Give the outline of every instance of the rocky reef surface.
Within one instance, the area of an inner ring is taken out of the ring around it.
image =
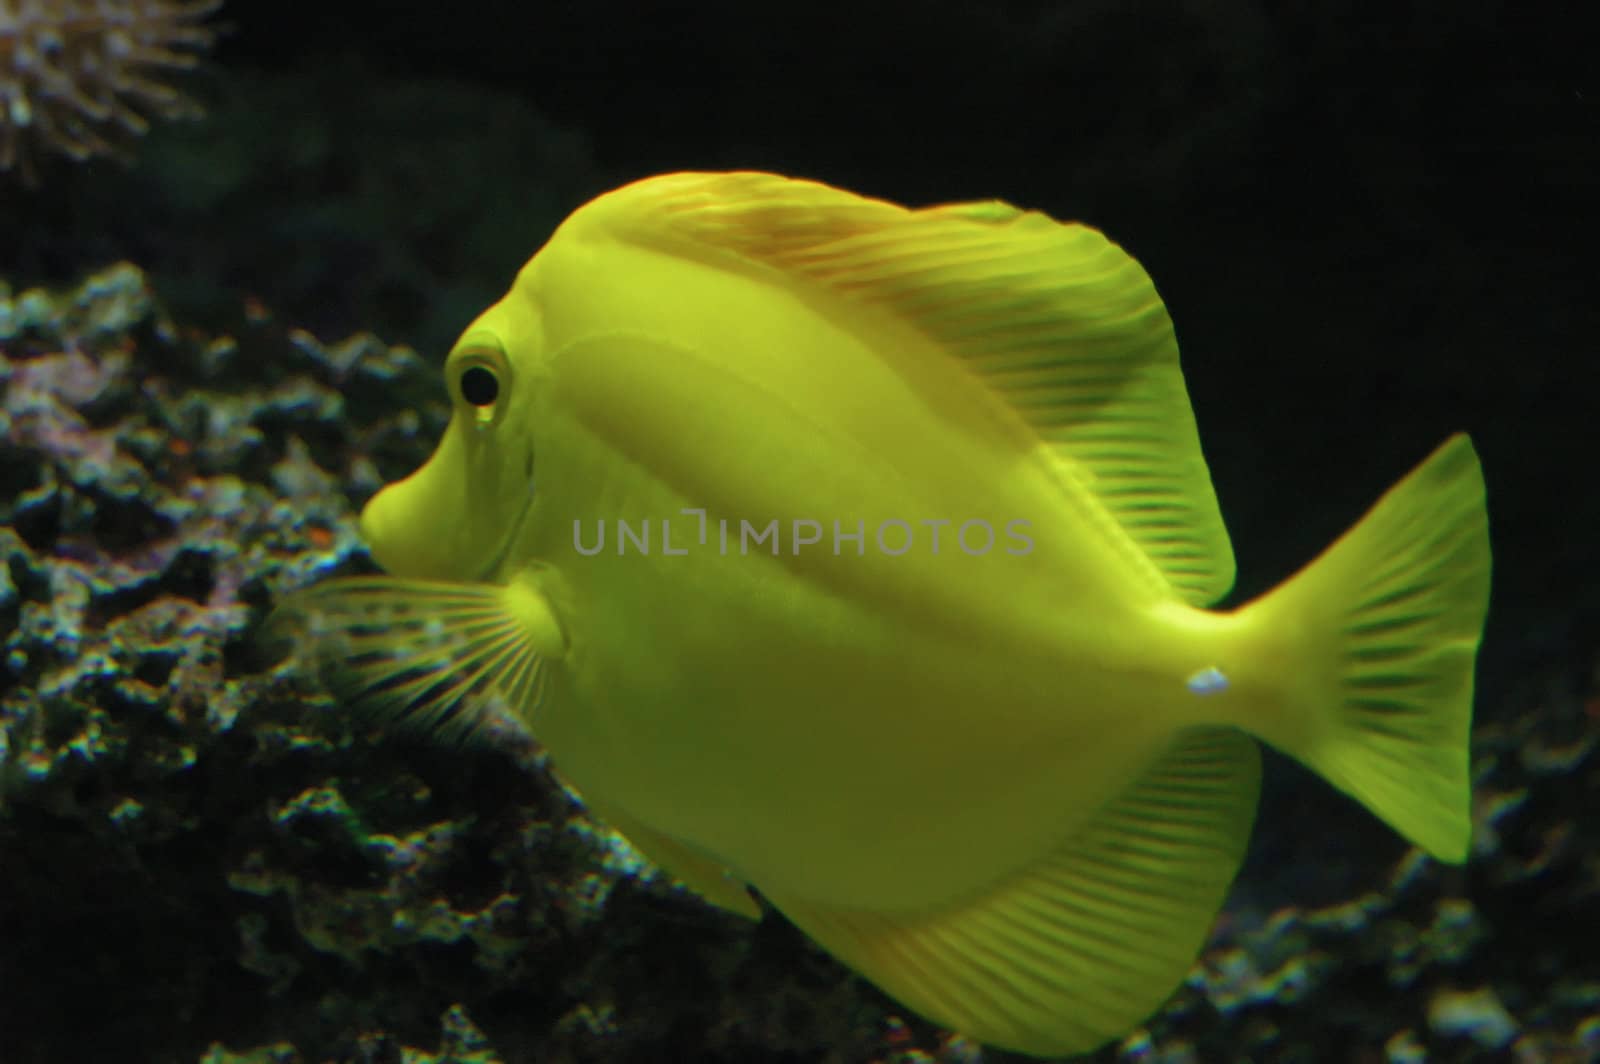
[[[184,1062],[699,1060],[946,1062],[1017,1059],[935,1031],[829,960],[775,914],[752,926],[705,906],[645,864],[545,772],[537,744],[516,728],[466,748],[389,735],[341,709],[297,663],[257,638],[262,620],[281,594],[329,574],[369,569],[353,526],[361,502],[428,454],[447,414],[435,367],[366,333],[331,342],[278,321],[269,308],[248,301],[235,335],[212,335],[172,319],[140,269],[124,263],[57,291],[0,289],[0,1027],[11,1064],[90,1060]],[[1477,832],[1472,863],[1456,871],[1409,852],[1339,903],[1306,910],[1241,901],[1226,912],[1188,982],[1152,1023],[1092,1058],[1108,1061],[1600,1060],[1600,964],[1587,937],[1600,889],[1600,661],[1589,678],[1534,678],[1476,732]]]

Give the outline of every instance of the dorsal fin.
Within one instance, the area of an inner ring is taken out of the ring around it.
[[[1138,263],[1096,230],[990,200],[913,210],[812,182],[753,172],[671,174],[634,183],[602,197],[572,218],[579,226],[597,225],[620,239],[666,247],[674,253],[715,262],[729,256],[809,279],[849,300],[886,309],[959,358],[1054,450],[1076,483],[1098,500],[1183,600],[1199,605],[1214,603],[1233,585],[1233,556],[1200,447],[1179,364],[1172,323],[1149,277]]]

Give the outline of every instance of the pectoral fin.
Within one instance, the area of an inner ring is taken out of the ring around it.
[[[543,663],[565,652],[563,633],[532,572],[504,585],[466,584],[381,577],[355,577],[324,582],[290,596],[268,621],[268,631],[288,632],[302,655],[317,666],[335,692],[355,706],[407,726],[467,739],[480,730],[493,712],[496,694],[511,711],[527,715],[536,707],[543,690]]]

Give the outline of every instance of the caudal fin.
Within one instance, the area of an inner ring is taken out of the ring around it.
[[[1462,862],[1467,856],[1471,835],[1469,738],[1473,701],[1474,665],[1488,604],[1491,566],[1484,484],[1478,459],[1468,437],[1455,434],[1389,492],[1354,527],[1298,575],[1240,612],[1277,661],[1270,664],[1282,689],[1258,732],[1354,797],[1412,841],[1443,861]]]

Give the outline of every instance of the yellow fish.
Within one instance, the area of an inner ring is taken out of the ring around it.
[[[603,195],[574,212],[452,349],[444,370],[454,415],[431,460],[366,506],[361,531],[387,576],[329,581],[291,603],[362,698],[402,719],[470,732],[498,702],[520,713],[561,775],[641,851],[716,906],[754,919],[753,887],[827,950],[922,1016],[994,1045],[1041,1056],[1084,1051],[1125,1034],[1162,1004],[1189,970],[1243,858],[1258,796],[1258,738],[1302,761],[1440,860],[1464,862],[1469,850],[1469,740],[1475,656],[1487,608],[1490,562],[1482,471],[1466,436],[1449,438],[1324,554],[1273,592],[1235,610],[1210,610],[1234,582],[1234,559],[1200,448],[1169,316],[1143,268],[1096,230],[992,201],[910,209],[804,180],[738,171],[660,175]]]

